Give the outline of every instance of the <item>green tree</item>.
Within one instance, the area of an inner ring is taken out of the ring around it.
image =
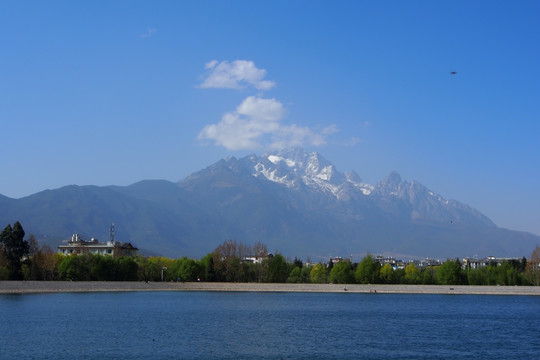
[[[7,259],[2,242],[0,240],[0,280],[8,280],[9,278],[9,272],[7,263]]]
[[[91,280],[92,255],[87,254],[83,255],[75,255],[65,256],[62,260],[58,266],[58,271],[59,275],[62,280],[83,281],[87,281]]]
[[[515,268],[517,272],[521,273],[525,272],[527,263],[527,260],[524,256],[521,260],[514,259],[510,259],[508,260],[507,261],[511,267]]]
[[[306,266],[302,266],[302,267],[295,266],[291,271],[287,280],[287,282],[292,283],[308,283],[309,281],[311,268]]]
[[[215,280],[214,259],[211,253],[208,254],[200,259],[199,263],[201,267],[202,271],[202,275],[201,280],[204,281],[213,281]]]
[[[396,268],[394,271],[394,277],[393,275],[394,280],[393,280],[395,284],[402,284],[406,283],[405,280],[405,272],[404,268]]]
[[[240,279],[241,271],[240,267],[241,265],[241,261],[239,257],[232,257],[227,259],[223,262],[225,265],[224,271],[225,279],[228,282],[238,282]]]
[[[170,281],[174,280],[174,276],[169,269],[172,267],[174,260],[166,257],[149,257],[148,260],[152,265],[152,269],[157,269],[157,274],[154,270],[154,276],[152,280],[155,281],[161,281],[163,276],[163,281]]]
[[[518,271],[519,265],[519,261],[515,264],[509,261],[503,261],[500,267],[500,271],[504,274],[502,285],[511,285],[509,286],[523,285],[524,281],[523,280],[523,274]]]
[[[467,283],[469,285],[487,285],[487,279],[488,277],[487,272],[487,268],[485,267],[482,267],[474,269],[469,269],[466,271]]]
[[[495,263],[495,262],[482,269],[486,269],[484,273],[486,278],[484,282],[488,285],[521,285],[525,283],[524,276],[520,274],[516,267],[513,266],[511,262],[505,260],[499,264]],[[520,264],[516,263],[517,267],[519,268]]]
[[[395,281],[395,275],[393,267],[388,263],[387,263],[380,268],[380,279],[383,283],[390,284],[394,283]]]
[[[292,283],[302,283],[302,270],[300,267],[296,266],[291,270],[291,271],[287,280],[287,282]]]
[[[269,263],[269,274],[268,281],[272,283],[282,283],[286,282],[290,272],[289,267],[284,257],[280,254],[275,254],[271,259]]]
[[[432,285],[437,283],[437,276],[436,278],[437,271],[437,267],[429,266],[427,267],[421,271],[422,283],[423,284],[428,285]]]
[[[146,281],[146,282],[151,281],[160,281],[161,272],[163,267],[166,267],[162,262],[158,260],[159,258],[150,257],[146,258],[141,257],[137,257],[135,260],[138,266],[138,276],[139,280]],[[165,272],[164,275],[168,275]]]
[[[30,248],[28,242],[24,240],[25,233],[20,223],[18,221],[12,226],[8,224],[0,234],[0,242],[2,243],[7,264],[8,276],[9,280],[23,280],[22,263],[23,258],[29,255]]]
[[[112,281],[116,280],[117,276],[115,264],[113,258],[109,256],[92,255],[92,260],[90,268],[91,280],[96,281]]]
[[[312,266],[303,266],[301,269],[302,284],[303,283],[309,283],[310,281],[310,274]]]
[[[351,265],[349,261],[340,261],[333,265],[332,269],[330,270],[330,274],[329,279],[331,283],[340,284],[349,284],[355,282],[354,276]]]
[[[175,279],[180,279],[183,281],[188,281],[192,282],[198,280],[203,272],[202,266],[196,260],[184,257],[177,260],[173,263],[171,271],[172,275]]]
[[[404,279],[406,283],[411,284],[420,284],[421,282],[421,276],[420,272],[416,266],[411,261],[405,268],[405,275]]]
[[[136,281],[138,277],[138,266],[133,257],[127,256],[123,256],[114,259],[117,277],[116,278],[117,281]]]
[[[458,259],[452,260],[449,259],[442,264],[442,265],[438,267],[437,272],[437,279],[440,285],[458,285],[462,284],[462,272],[461,265]]]
[[[327,269],[324,264],[318,263],[313,266],[310,272],[310,281],[313,283],[327,283],[328,279],[328,274]]]
[[[368,254],[361,261],[358,265],[357,269],[355,273],[355,278],[357,283],[366,284],[371,284],[379,282],[380,269],[381,267],[379,262],[374,259],[372,255]]]
[[[247,261],[245,261],[241,263],[241,281],[246,282],[259,282],[259,276],[258,278],[260,264]]]

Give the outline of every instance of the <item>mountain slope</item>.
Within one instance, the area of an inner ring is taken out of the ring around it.
[[[317,255],[374,252],[385,252],[423,256],[453,257],[498,252],[507,256],[521,256],[530,252],[538,241],[538,237],[531,234],[520,234],[499,229],[486,216],[466,205],[452,200],[447,200],[417,182],[404,182],[397,173],[392,173],[375,185],[364,184],[356,173],[343,174],[338,172],[332,164],[317,153],[308,154],[299,148],[257,156],[253,155],[240,159],[234,158],[223,160],[204,170],[196,173],[180,182],[180,187],[191,190],[198,194],[204,192],[205,204],[216,205],[225,200],[223,218],[228,219],[228,213],[237,214],[246,224],[256,224],[266,235],[271,227],[284,238],[279,243],[304,252],[308,249],[316,249]],[[244,232],[242,239],[250,239],[249,235],[256,236],[256,240],[266,237]],[[287,224],[296,231],[294,235],[286,231],[281,224]],[[256,205],[258,211],[242,213],[240,212]],[[260,189],[260,194],[255,197],[254,188]]]
[[[76,232],[88,237],[108,238],[109,223],[116,223],[116,236],[119,241],[131,242],[137,247],[173,257],[185,256],[200,257],[209,252],[225,240],[234,239],[250,244],[260,241],[266,244],[270,251],[279,251],[287,255],[319,260],[338,255],[358,258],[367,252],[420,257],[495,256],[528,256],[540,240],[539,236],[497,228],[485,215],[468,206],[453,200],[447,200],[417,182],[403,181],[398,173],[392,173],[374,185],[364,183],[356,173],[341,173],[321,155],[296,148],[259,156],[251,155],[240,159],[232,158],[224,159],[176,183],[160,180],[147,180],[125,187],[68,186],[54,190],[48,190],[18,200],[0,196],[0,221],[6,224],[21,221],[26,232],[55,246]]]
[[[110,223],[116,223],[116,239],[123,242],[131,242],[136,246],[156,253],[167,254],[171,252],[175,257],[187,253],[199,253],[198,241],[209,241],[215,233],[191,225],[197,223],[198,219],[206,217],[194,212],[195,206],[179,202],[178,206],[162,203],[157,196],[149,191],[145,191],[147,199],[136,194],[143,194],[135,189],[140,185],[135,184],[124,188],[120,187],[70,186],[54,190],[48,190],[14,201],[14,205],[10,207],[8,216],[1,218],[6,223],[21,222],[27,234],[33,233],[40,241],[44,241],[54,246],[70,238],[72,233],[80,233],[87,239],[94,237],[101,239],[108,239],[108,231]],[[178,187],[169,181],[147,184],[147,190],[152,189],[158,193],[170,193],[162,198],[173,199]],[[176,236],[183,233],[182,237]]]

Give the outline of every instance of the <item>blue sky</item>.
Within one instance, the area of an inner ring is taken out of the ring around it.
[[[66,185],[127,185],[145,179],[179,180],[227,156],[257,155],[281,146],[299,145],[310,151],[318,151],[342,171],[355,170],[365,182],[374,184],[395,169],[406,181],[416,180],[445,197],[471,205],[492,219],[499,226],[540,234],[540,2],[534,1],[271,1],[1,1],[0,6],[0,123],[2,128],[0,194],[15,198]]]

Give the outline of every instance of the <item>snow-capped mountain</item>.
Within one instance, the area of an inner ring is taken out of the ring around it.
[[[108,224],[115,222],[118,238],[140,248],[173,257],[185,256],[200,257],[210,252],[221,242],[231,239],[253,244],[259,241],[265,243],[271,251],[278,251],[286,255],[325,261],[329,255],[359,258],[367,253],[399,256],[451,258],[466,256],[528,256],[540,241],[539,236],[499,228],[478,211],[460,202],[447,199],[415,181],[405,181],[394,171],[375,185],[365,184],[355,172],[343,173],[321,155],[296,148],[262,155],[222,159],[176,183],[161,180],[144,181],[125,187],[70,186],[41,192],[21,199],[12,199],[0,196],[0,222],[6,224],[21,221],[26,232],[54,247],[76,232],[89,237],[108,238]]]
[[[294,148],[272,153],[267,153],[259,157],[254,155],[239,161],[251,162],[251,172],[254,177],[263,178],[275,183],[283,185],[290,189],[308,191],[314,194],[324,194],[332,197],[336,200],[348,202],[352,199],[361,199],[365,202],[374,202],[397,203],[410,206],[410,216],[411,220],[422,219],[427,219],[447,221],[456,221],[462,217],[464,212],[490,226],[495,226],[489,219],[473,209],[456,201],[447,200],[415,181],[409,182],[403,181],[398,173],[392,172],[377,184],[371,185],[363,182],[356,172],[343,173],[339,172],[334,165],[316,152],[308,153],[300,148]]]
[[[415,181],[405,181],[394,171],[375,185],[367,184],[354,172],[340,173],[333,164],[317,153],[307,153],[302,149],[296,148],[277,152],[267,153],[261,156],[251,155],[240,159],[230,158],[221,161],[182,180],[178,186],[198,195],[197,202],[219,212],[220,221],[235,225],[239,231],[237,238],[271,241],[279,249],[296,249],[301,251],[318,249],[318,253],[344,251],[351,253],[358,252],[383,252],[432,256],[458,256],[463,254],[502,253],[506,254],[517,253],[517,240],[510,241],[506,230],[497,228],[488,218],[476,210],[460,202],[447,199]]]
[[[253,176],[262,176],[271,181],[282,184],[290,188],[299,188],[303,185],[313,189],[334,195],[338,199],[347,195],[343,193],[350,188],[357,189],[365,195],[369,195],[373,191],[373,186],[363,183],[357,174],[353,172],[344,174],[339,172],[333,164],[317,153],[307,153],[302,149],[296,148],[273,153],[268,153],[260,157],[253,156],[249,158],[256,163],[253,168],[254,172]]]

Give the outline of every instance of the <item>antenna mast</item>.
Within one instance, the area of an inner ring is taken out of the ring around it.
[[[115,240],[114,239],[114,223],[111,223],[110,228],[110,240],[111,244],[114,244]]]

